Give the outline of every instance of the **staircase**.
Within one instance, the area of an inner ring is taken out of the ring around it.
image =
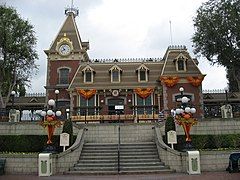
[[[156,144],[152,142],[140,142],[142,143],[137,143],[121,144],[120,159],[120,172],[123,173],[153,173],[166,172],[170,172],[172,171],[168,168],[170,167],[165,166],[163,162],[160,161],[157,150]]]
[[[82,154],[81,152],[80,158],[77,164],[75,164],[73,168],[69,170],[71,174],[117,174],[118,172],[118,153],[117,148],[118,148],[117,144],[109,144],[89,143],[85,143],[83,147]]]
[[[157,151],[156,144],[152,142],[143,142],[139,143],[135,143],[121,144],[120,149],[120,173],[158,173],[163,172],[167,173],[172,172],[169,167],[165,166],[163,162],[160,161]],[[118,174],[118,144],[110,144],[90,143],[86,143],[83,148],[80,158],[77,164],[75,164],[73,168],[70,169],[70,174]]]

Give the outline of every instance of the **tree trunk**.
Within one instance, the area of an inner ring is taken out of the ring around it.
[[[237,84],[238,90],[239,92],[240,90],[240,73],[238,69],[239,68],[237,68],[234,66],[232,67],[233,71],[233,77]]]

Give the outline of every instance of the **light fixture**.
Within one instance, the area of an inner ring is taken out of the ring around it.
[[[183,86],[182,88],[181,86],[179,89],[180,92],[183,92],[184,90]]]
[[[55,105],[55,101],[53,99],[49,99],[48,104],[50,106],[54,106]]]
[[[57,88],[55,91],[56,96],[57,95],[59,94],[59,90]]]

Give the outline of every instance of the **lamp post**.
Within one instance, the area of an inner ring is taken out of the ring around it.
[[[56,152],[56,148],[52,145],[52,138],[54,131],[56,127],[60,127],[61,126],[61,122],[56,118],[62,115],[61,111],[57,110],[58,111],[54,111],[54,107],[56,104],[55,105],[55,100],[51,99],[49,99],[48,104],[48,110],[46,111],[43,110],[40,115],[44,117],[44,120],[39,124],[42,126],[45,128],[46,128],[48,135],[47,146],[44,151],[47,152]]]
[[[14,90],[11,92],[12,102],[12,110],[14,107],[14,100],[16,92]]]
[[[183,127],[185,133],[186,139],[186,143],[185,148],[188,149],[192,149],[191,139],[190,135],[190,131],[192,126],[197,123],[197,119],[194,118],[193,115],[194,114],[196,113],[196,109],[194,107],[190,107],[190,106],[188,103],[190,99],[188,97],[184,96],[183,91],[184,93],[184,88],[182,87],[180,87],[179,90],[181,94],[181,106],[175,110],[171,110],[171,113],[174,114],[176,122]]]
[[[225,99],[226,97],[225,103],[225,107],[228,103],[228,88],[226,88],[228,87],[224,88],[225,92]]]
[[[54,92],[56,97],[56,109],[58,109],[58,98],[59,90],[57,88]]]

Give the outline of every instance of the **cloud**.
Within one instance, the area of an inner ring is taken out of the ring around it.
[[[80,13],[76,20],[82,40],[88,40],[90,43],[89,57],[93,59],[100,58],[134,58],[157,57],[163,57],[166,50],[170,43],[170,29],[169,22],[171,19],[173,44],[180,45],[186,45],[193,57],[192,48],[191,37],[193,33],[193,24],[192,19],[195,14],[197,9],[205,0],[151,0],[74,0],[74,6],[79,8]],[[2,2],[15,7],[19,13],[23,18],[28,19],[35,28],[36,34],[38,40],[37,49],[39,53],[39,59],[37,62],[40,66],[39,74],[32,79],[32,88],[27,92],[45,92],[44,85],[45,85],[47,61],[46,56],[43,50],[48,49],[56,36],[65,19],[64,11],[66,6],[70,6],[71,0],[36,0],[32,1],[28,0],[2,0]],[[224,68],[215,67],[211,67],[207,61],[200,59],[199,67],[204,73],[208,74],[203,83],[203,89],[225,88],[226,84],[225,72]]]

